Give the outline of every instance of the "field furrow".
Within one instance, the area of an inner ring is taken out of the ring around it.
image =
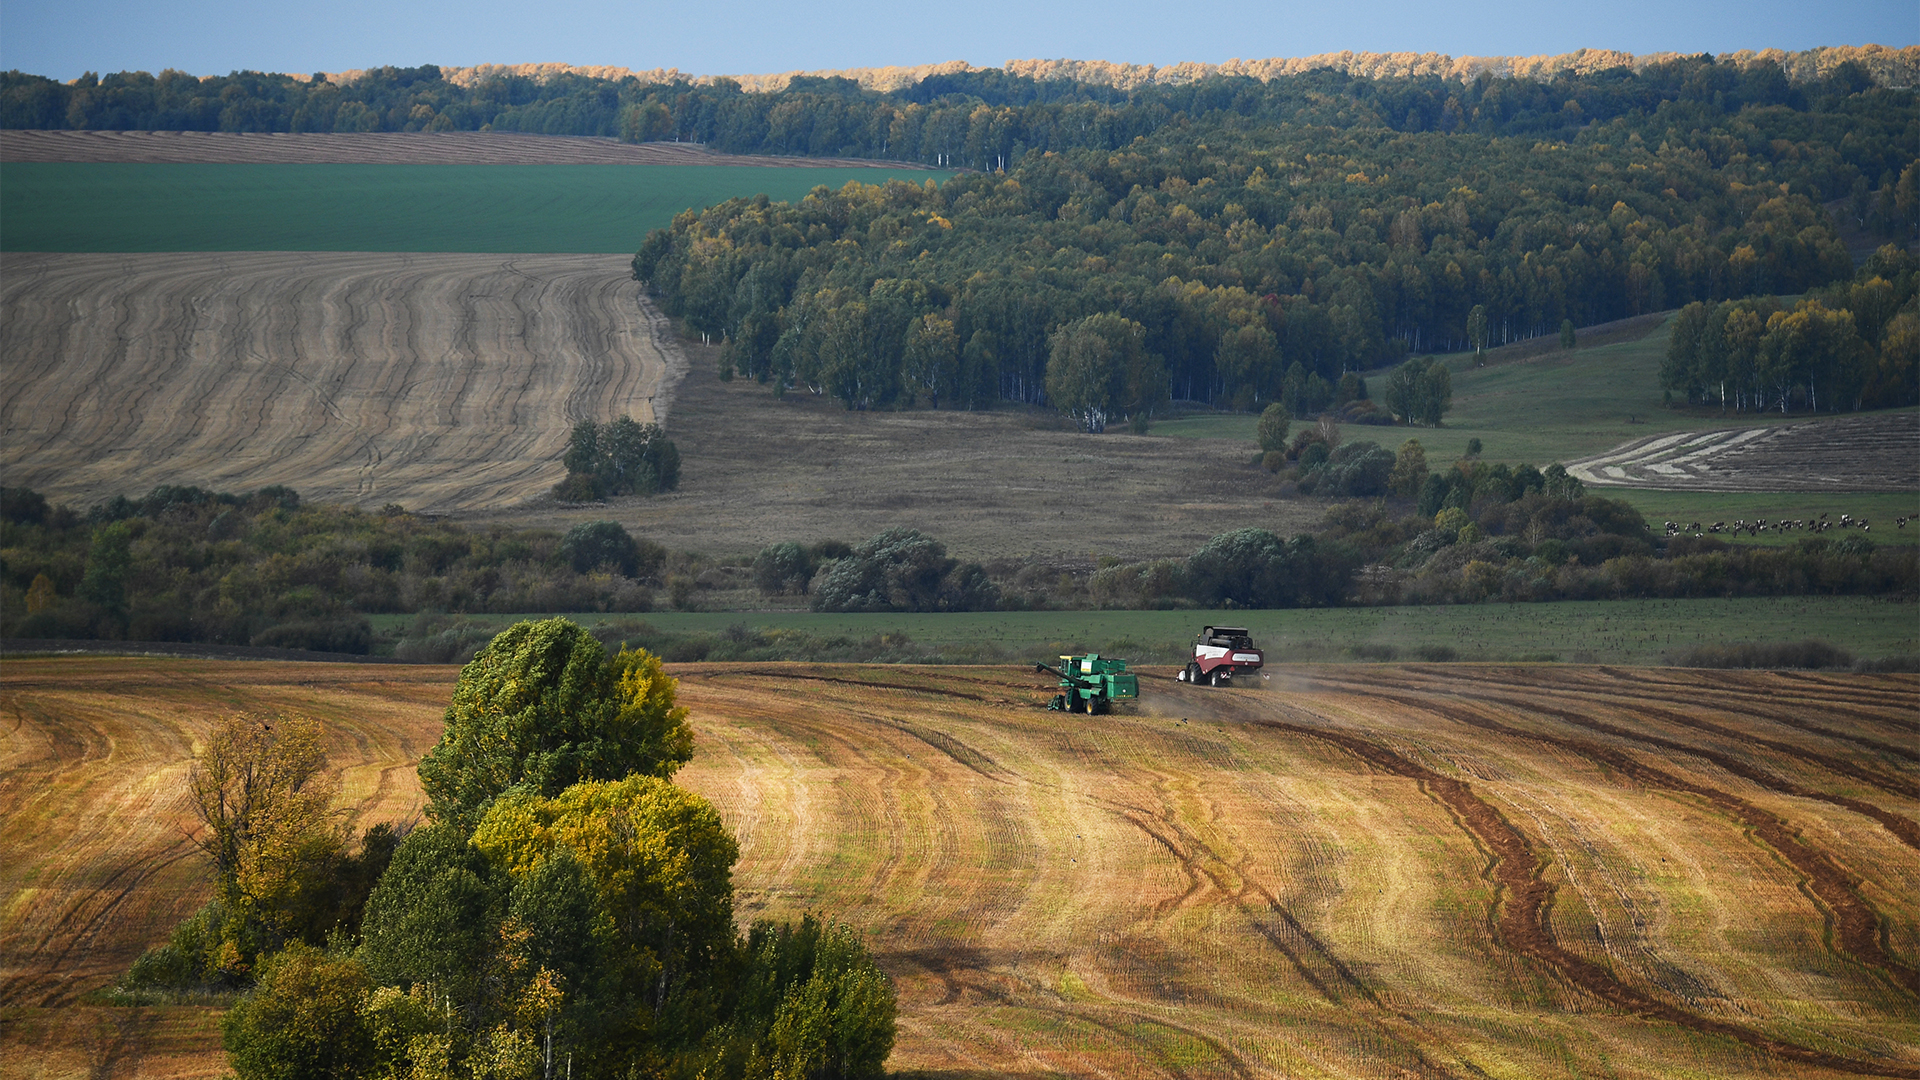
[[[1139,702],[1101,718],[1045,712],[1051,682],[1026,669],[701,664],[677,668],[699,749],[678,780],[711,800],[740,841],[736,909],[742,920],[828,913],[862,930],[900,993],[900,1030],[891,1068],[921,1075],[1128,1077],[1799,1077],[1920,1075],[1914,961],[1920,954],[1920,852],[1840,800],[1853,799],[1910,821],[1915,803],[1829,768],[1820,755],[1905,776],[1897,735],[1920,688],[1909,675],[1782,680],[1764,673],[1605,672],[1582,668],[1274,667],[1265,689],[1206,690],[1147,673]],[[0,853],[1,1052],[29,1050],[62,1076],[111,1060],[145,1076],[220,1074],[217,1030],[194,1009],[117,1010],[80,1004],[205,896],[204,876],[181,834],[180,782],[197,735],[226,710],[306,711],[327,725],[346,804],[362,825],[415,813],[420,795],[411,767],[435,738],[454,669],[75,658],[8,661],[0,671],[0,812],[8,826]]]
[[[622,259],[607,256],[283,253],[10,256],[0,292],[0,362],[9,371],[10,391],[0,402],[0,466],[14,482],[81,504],[174,483],[237,491],[284,483],[308,498],[370,506],[396,502],[416,510],[498,509],[537,498],[565,473],[559,462],[573,422],[627,415],[662,423],[682,362],[654,331],[652,314]]]

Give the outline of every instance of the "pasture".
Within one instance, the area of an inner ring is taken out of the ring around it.
[[[895,175],[915,183],[948,175],[913,169],[679,165],[183,164],[24,162],[0,162],[0,249],[9,252],[205,252],[238,251],[539,253],[633,254],[649,230],[664,227],[682,210],[764,193],[777,200],[797,200],[818,184],[836,188],[852,180],[875,184]]]
[[[1208,690],[1147,678],[1141,701],[1098,721],[1042,711],[1050,680],[1026,669],[695,665],[676,668],[699,746],[679,781],[713,800],[742,846],[735,877],[741,918],[826,911],[861,928],[900,992],[900,1036],[889,1068],[910,1075],[1215,1076],[1790,1077],[1919,1076],[1920,772],[1913,678],[1542,667],[1287,668],[1264,689]],[[300,710],[323,720],[358,824],[405,817],[420,798],[411,767],[436,734],[454,669],[67,658],[11,660],[0,672],[0,703],[10,727],[0,804],[11,827],[1,842],[0,1051],[27,1076],[217,1077],[224,1067],[209,1009],[98,1007],[86,999],[205,895],[184,839],[180,780],[197,736],[227,709]]]

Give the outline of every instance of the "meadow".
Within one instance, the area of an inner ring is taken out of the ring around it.
[[[734,878],[741,918],[827,912],[859,928],[899,992],[899,1035],[889,1069],[903,1076],[1383,1077],[1745,1077],[1919,1076],[1920,914],[1920,767],[1913,752],[1915,677],[1522,666],[1285,667],[1262,689],[1205,690],[1150,677],[1139,701],[1096,721],[1043,711],[1051,681],[1028,666],[676,665],[697,751],[678,781],[711,800],[741,845]],[[301,712],[321,720],[356,825],[409,818],[420,804],[414,763],[437,735],[454,668],[50,657],[10,660],[0,672],[0,713],[12,731],[0,780],[0,810],[11,823],[0,848],[0,1055],[15,1076],[218,1077],[226,1068],[212,1009],[193,1006],[101,1007],[97,992],[206,895],[180,784],[197,739],[226,711]]]
[[[681,210],[763,193],[776,200],[797,200],[817,185],[840,186],[853,179],[875,184],[895,176],[917,183],[949,175],[914,169],[660,165],[179,164],[0,162],[0,249],[9,252],[149,252],[304,251],[632,254],[650,230],[665,227]]]

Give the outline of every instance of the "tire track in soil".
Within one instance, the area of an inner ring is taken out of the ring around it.
[[[1920,710],[1920,694],[1881,695],[1846,695],[1836,687],[1823,687],[1819,696],[1717,684],[1710,689],[1717,704],[1732,711],[1920,763],[1920,753],[1906,747],[1804,721],[1779,709],[1785,703],[1839,715],[1904,734],[1920,735],[1920,724],[1888,714],[1890,709]],[[1622,687],[1638,689],[1656,687],[1670,691],[1666,698],[1638,695],[1659,701],[1703,692],[1702,682],[1665,679],[1651,675],[1604,666],[1595,669],[1614,678],[1615,682],[1607,685],[1596,680],[1582,680],[1583,684],[1595,687],[1595,693],[1626,695],[1632,693]],[[1745,703],[1737,708],[1733,702]]]
[[[1179,896],[1158,901],[1151,910],[1156,919],[1186,906],[1210,884],[1246,921],[1324,1000],[1336,1007],[1351,1008],[1356,996],[1378,1014],[1370,1019],[1376,1033],[1418,1063],[1413,1076],[1456,1077],[1460,1075],[1433,1061],[1419,1045],[1406,1039],[1381,1020],[1381,1016],[1397,1020],[1445,1045],[1443,1039],[1412,1015],[1387,1005],[1332,949],[1300,921],[1274,893],[1254,880],[1247,857],[1230,861],[1177,819],[1173,812],[1158,812],[1123,801],[1095,797],[1091,800],[1130,823],[1175,859],[1189,885]],[[1240,884],[1236,889],[1214,866],[1227,866]],[[1482,1069],[1462,1059],[1472,1076],[1487,1076]],[[1277,918],[1278,928],[1259,917],[1260,910]]]
[[[1515,698],[1457,690],[1449,692],[1455,697],[1501,705],[1511,709],[1541,713],[1577,727],[1625,740],[1699,757],[1777,794],[1823,802],[1855,812],[1879,824],[1903,843],[1920,852],[1920,823],[1865,801],[1804,786],[1721,751],[1614,725],[1571,711],[1544,704],[1541,696]],[[1884,787],[1846,768],[1844,762],[1820,760],[1825,754],[1809,758],[1788,744],[1767,744],[1784,754],[1800,758],[1874,785]],[[1351,690],[1386,697],[1401,704],[1415,705],[1420,699],[1393,697],[1356,682],[1344,682]],[[1647,707],[1644,711],[1680,723],[1687,719],[1669,711]],[[1702,725],[1717,734],[1738,740],[1744,737],[1740,733],[1710,725]],[[1430,702],[1420,706],[1438,711],[1438,707]],[[1326,679],[1330,685],[1342,680]]]
[[[1504,895],[1496,901],[1495,921],[1501,937],[1514,951],[1556,972],[1579,988],[1621,1008],[1704,1033],[1729,1038],[1788,1060],[1838,1071],[1920,1079],[1920,1069],[1849,1059],[1782,1040],[1676,1007],[1620,980],[1609,970],[1560,946],[1548,929],[1548,911],[1557,888],[1542,877],[1544,864],[1530,840],[1497,809],[1479,797],[1468,784],[1414,763],[1371,740],[1320,727],[1265,718],[1247,717],[1247,724],[1317,739],[1341,747],[1381,771],[1418,782],[1423,791],[1446,806],[1494,857],[1488,873]],[[1685,785],[1686,789],[1702,788],[1641,764],[1626,756],[1596,745],[1595,749],[1618,760],[1607,763],[1654,786]],[[1490,721],[1481,723],[1471,725],[1585,754],[1581,742],[1536,735]],[[1374,697],[1457,719],[1435,703],[1375,692]],[[1821,857],[1826,873],[1814,886],[1839,882],[1845,895],[1844,878]],[[1751,806],[1754,817],[1773,820],[1773,833],[1787,839],[1783,824]],[[1299,706],[1282,704],[1278,707],[1326,720]],[[1866,944],[1879,954],[1878,942],[1869,931]]]
[[[1781,753],[1804,760],[1891,792],[1920,800],[1920,783],[1887,775],[1804,746],[1737,731],[1675,711],[1655,703],[1672,700],[1634,692],[1621,686],[1584,681],[1586,690],[1596,698],[1636,702],[1636,708],[1674,724],[1773,749]],[[1890,757],[1920,764],[1920,752],[1831,729],[1778,712],[1769,712],[1750,706],[1734,705],[1725,694],[1715,701],[1720,709],[1854,745]],[[1489,671],[1477,682],[1505,686],[1537,695],[1540,691],[1539,684]],[[1611,669],[1600,668],[1601,673],[1622,674]]]

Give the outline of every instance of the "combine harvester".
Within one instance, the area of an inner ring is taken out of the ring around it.
[[[1179,681],[1220,687],[1231,686],[1236,674],[1247,674],[1258,670],[1263,664],[1263,654],[1254,644],[1247,628],[1208,626],[1195,638],[1191,659],[1178,675]]]
[[[1035,666],[1036,671],[1052,673],[1060,678],[1060,693],[1049,702],[1048,710],[1096,714],[1108,713],[1114,701],[1136,699],[1138,695],[1137,676],[1127,672],[1127,661],[1088,654],[1080,656],[1061,656],[1062,666],[1057,669],[1039,662]]]

